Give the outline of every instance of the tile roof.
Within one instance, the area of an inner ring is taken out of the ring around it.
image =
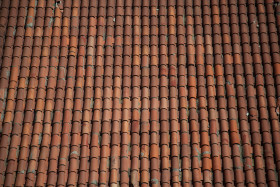
[[[280,107],[280,0],[219,0],[203,1],[181,0],[154,0],[148,1],[132,0],[0,0],[0,186],[82,186],[86,185],[115,186],[171,186],[210,186],[214,185],[241,186],[276,186],[280,185],[280,127],[279,121]]]

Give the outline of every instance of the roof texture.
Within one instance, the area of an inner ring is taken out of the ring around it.
[[[0,17],[0,186],[75,186],[80,185],[121,186],[203,186],[246,186],[278,186],[280,177],[280,126],[279,122],[280,90],[280,52],[279,47],[280,25],[280,0],[149,0],[1,0]]]

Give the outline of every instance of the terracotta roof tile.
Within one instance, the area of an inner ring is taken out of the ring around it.
[[[201,1],[179,0],[153,0],[149,1],[133,0],[104,1],[56,0],[0,0],[0,179],[0,186],[97,186],[131,186],[203,186],[222,185],[250,186],[261,185],[278,186],[280,174],[280,130],[279,126],[280,100],[280,54],[279,49],[280,21],[280,5],[278,0],[221,0]]]

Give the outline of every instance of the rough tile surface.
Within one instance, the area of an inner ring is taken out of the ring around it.
[[[280,47],[280,0],[103,0],[0,0],[0,186],[214,186],[280,186]]]

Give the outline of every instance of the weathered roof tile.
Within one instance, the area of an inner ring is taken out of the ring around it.
[[[279,2],[275,0],[231,0],[192,1],[188,0],[153,0],[149,1],[131,0],[105,1],[73,0],[28,0],[0,1],[0,186],[26,186],[129,185],[173,186],[208,185],[265,185],[278,186],[280,173],[280,131],[279,127],[280,63],[279,41],[280,25]]]

